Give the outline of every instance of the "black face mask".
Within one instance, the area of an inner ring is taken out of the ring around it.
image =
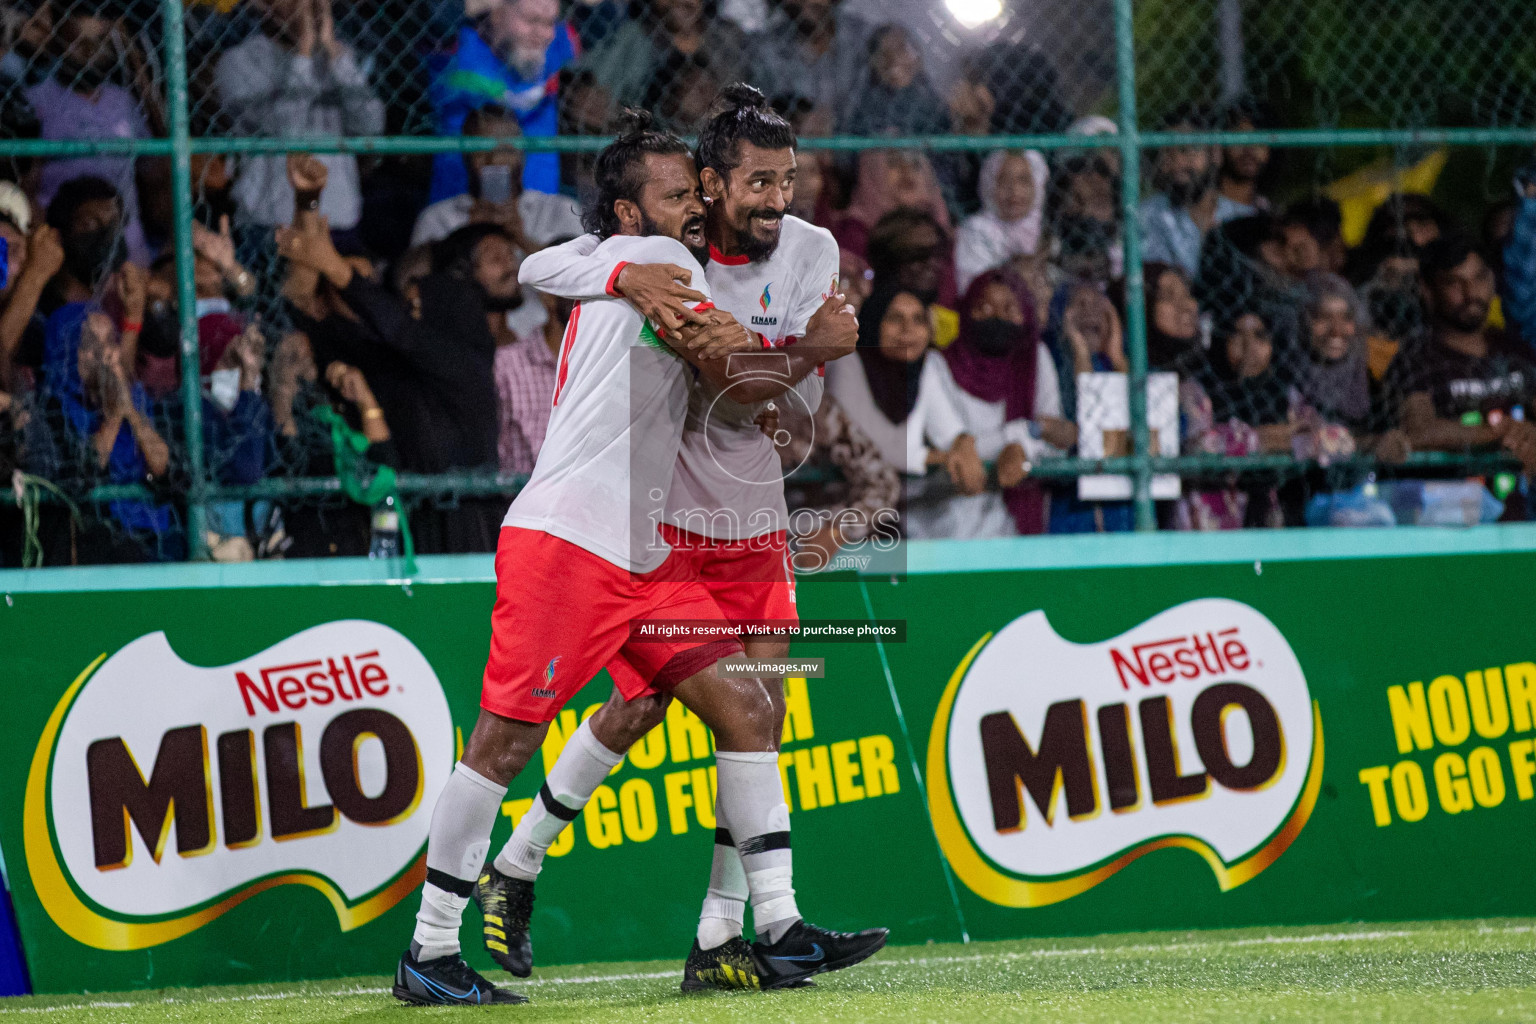
[[[76,280],[94,289],[109,275],[118,269],[127,259],[126,245],[121,228],[115,224],[89,232],[71,235],[64,240],[65,267]]]
[[[1016,346],[1022,332],[1020,325],[997,317],[972,321],[969,337],[973,346],[984,356],[997,357],[1008,355]]]

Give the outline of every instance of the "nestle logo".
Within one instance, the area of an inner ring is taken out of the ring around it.
[[[246,672],[236,671],[235,676],[249,716],[257,714],[252,697],[269,712],[276,713],[280,705],[294,711],[310,703],[326,705],[336,701],[354,701],[363,699],[364,694],[377,698],[385,696],[389,691],[389,679],[383,666],[378,662],[379,650],[364,653],[327,658],[258,669],[261,685],[256,684]]]
[[[1239,628],[1233,627],[1222,631],[1192,634],[1139,644],[1132,647],[1129,657],[1116,648],[1110,650],[1113,663],[1124,689],[1131,689],[1127,673],[1144,687],[1150,686],[1153,681],[1166,684],[1179,679],[1193,680],[1202,676],[1246,671],[1251,665],[1249,653],[1238,636]]]
[[[755,326],[774,326],[778,324],[778,317],[766,317],[753,315],[750,319],[751,324]]]

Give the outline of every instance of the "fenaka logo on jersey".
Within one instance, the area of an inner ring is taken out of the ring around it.
[[[146,635],[86,666],[57,704],[35,749],[24,795],[24,846],[28,870],[41,903],[56,925],[79,942],[105,950],[133,950],[162,944],[194,931],[257,894],[282,885],[305,885],[327,896],[344,932],[372,921],[414,890],[425,875],[424,848],[430,817],[421,796],[442,790],[455,757],[455,735],[443,689],[427,660],[407,638],[380,623],[349,619],[307,629],[235,664],[209,668],[189,664],[173,650],[164,632]]]
[[[945,856],[968,887],[992,903],[1016,907],[1046,906],[1085,892],[1149,852],[1176,846],[1204,857],[1223,892],[1250,880],[1279,858],[1301,831],[1315,805],[1323,775],[1322,721],[1295,655],[1280,631],[1258,611],[1236,601],[1211,598],[1181,604],[1106,642],[1078,644],[1059,637],[1042,611],[1031,612],[977,642],[953,673],[934,718],[928,753],[930,813]]]
[[[778,316],[766,316],[772,301],[771,290],[772,284],[770,281],[765,287],[759,299],[759,305],[765,315],[761,316],[756,315],[750,316],[750,321],[753,326],[776,326],[778,322]]]

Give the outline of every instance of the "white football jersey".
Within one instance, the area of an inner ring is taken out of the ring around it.
[[[744,539],[787,528],[782,469],[774,447],[755,422],[765,405],[736,403],[709,382],[700,378],[690,394],[687,423],[666,508],[666,519],[680,528],[716,539]],[[830,232],[788,215],[782,222],[780,243],[768,260],[754,263],[713,253],[704,278],[693,277],[692,287],[711,296],[713,303],[762,336],[768,347],[783,347],[803,337],[811,316],[838,288],[839,250]],[[587,235],[555,248],[542,250],[524,261],[520,278],[524,284],[574,300],[607,294],[624,262],[658,262],[599,252],[596,236]],[[819,407],[824,383],[819,371],[799,381],[776,402],[798,404],[813,413]]]
[[[670,550],[658,533],[676,465],[693,369],[657,337],[646,320],[625,301],[610,297],[586,299],[572,315],[561,346],[547,434],[530,478],[509,509],[503,524],[543,531],[581,547],[621,567],[643,574],[660,566]],[[710,293],[701,268],[681,242],[662,236],[614,236],[595,246],[592,256],[611,262],[675,263],[695,271],[695,289]]]
[[[692,392],[686,428],[666,513],[667,520],[680,529],[719,540],[741,540],[788,528],[782,465],[773,444],[755,422],[766,403],[740,404],[707,380],[700,379]],[[803,338],[810,318],[838,288],[840,251],[830,232],[793,216],[783,217],[779,246],[761,263],[712,252],[706,274],[714,304],[763,337],[769,346],[779,348]],[[825,385],[820,371],[803,378],[774,402],[796,406],[809,420],[819,407]]]

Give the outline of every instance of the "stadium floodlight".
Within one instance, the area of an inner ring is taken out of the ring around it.
[[[1003,0],[945,0],[947,8],[960,24],[968,29],[974,29],[997,19],[1003,14]]]

